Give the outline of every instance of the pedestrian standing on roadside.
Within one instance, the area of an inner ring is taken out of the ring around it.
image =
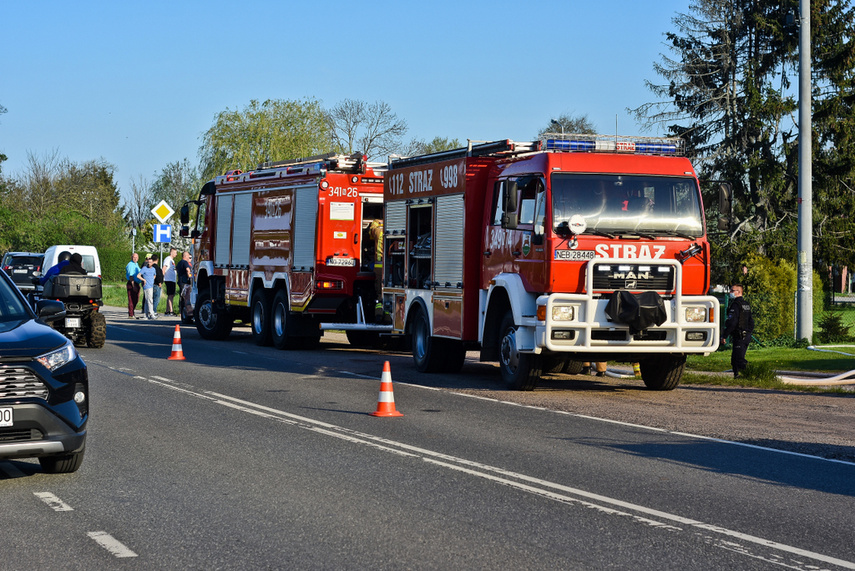
[[[140,284],[138,277],[141,268],[138,263],[139,255],[134,252],[131,257],[131,261],[126,266],[126,284],[128,303],[128,318],[135,318],[135,308],[139,300]]]
[[[158,254],[152,254],[151,258],[152,260],[152,266],[155,270],[155,274],[154,287],[152,295],[153,301],[153,311],[155,318],[159,317],[157,311],[162,290],[162,285],[164,281],[164,274],[158,262],[159,258]]]
[[[721,344],[725,344],[727,337],[731,337],[732,348],[731,364],[734,378],[738,378],[740,371],[744,370],[748,364],[745,355],[753,333],[754,322],[750,306],[743,296],[743,286],[735,283],[731,288],[730,296],[731,300],[727,312],[725,328],[722,334]]]
[[[152,265],[152,259],[148,256],[145,261],[145,265],[139,272],[138,277],[142,282],[142,286],[144,298],[144,303],[143,307],[146,318],[151,319],[155,319],[154,310],[152,305],[153,297],[154,281],[156,276],[156,272]]]
[[[182,259],[176,264],[176,277],[179,294],[179,306],[181,306],[185,303],[184,294],[184,286],[189,284],[191,275],[191,260],[189,251],[185,251],[182,255]]]
[[[178,312],[174,311],[173,304],[173,300],[176,290],[176,278],[175,263],[174,258],[178,251],[174,248],[170,248],[169,255],[164,259],[162,268],[164,275],[164,282],[166,297],[166,315],[178,315]]]

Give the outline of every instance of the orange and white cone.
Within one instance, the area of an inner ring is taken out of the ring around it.
[[[172,352],[168,359],[169,360],[185,360],[183,353],[181,341],[180,330],[179,326],[180,325],[176,324],[173,339]]]
[[[378,401],[377,410],[371,414],[372,416],[385,417],[400,417],[404,415],[396,410],[395,405],[391,375],[390,365],[388,361],[385,361],[381,378],[381,384]]]

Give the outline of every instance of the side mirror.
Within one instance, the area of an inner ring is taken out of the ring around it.
[[[66,313],[66,309],[63,302],[56,300],[48,300],[44,299],[36,302],[36,312],[39,318],[47,322],[53,321],[65,317]]]
[[[517,182],[513,180],[508,180],[505,187],[503,210],[502,225],[508,229],[513,229],[517,228],[518,222],[518,186]]]
[[[189,204],[184,204],[180,210],[180,220],[183,226],[189,224]]]
[[[179,232],[180,236],[185,238],[189,237],[189,226],[184,225],[186,226],[182,226]]]
[[[730,183],[721,183],[719,186],[719,208],[718,229],[721,230],[726,231],[730,230],[732,223],[732,187]]]
[[[505,212],[516,212],[518,208],[518,183],[513,180],[509,180],[506,185],[505,202]]]

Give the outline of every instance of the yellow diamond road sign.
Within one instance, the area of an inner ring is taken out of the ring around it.
[[[163,200],[152,209],[151,210],[152,213],[162,225],[164,223],[176,212],[167,204],[165,200]]]

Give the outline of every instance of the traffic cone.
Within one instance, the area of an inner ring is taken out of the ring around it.
[[[385,417],[400,417],[404,415],[396,410],[395,406],[390,366],[389,362],[385,361],[381,378],[381,384],[378,401],[377,410],[371,414],[372,416]]]
[[[180,331],[179,324],[176,324],[173,339],[172,352],[168,359],[169,360],[185,360],[182,348]]]

